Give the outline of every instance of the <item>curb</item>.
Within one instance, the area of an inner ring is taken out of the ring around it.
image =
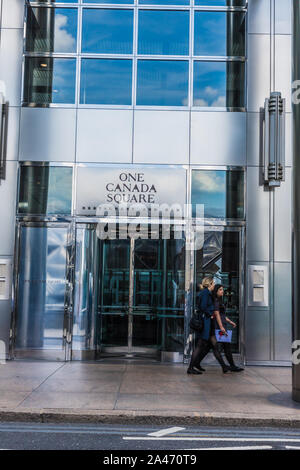
[[[295,428],[300,428],[300,420],[291,415],[278,417],[270,416],[238,414],[234,415],[230,414],[199,413],[195,412],[185,413],[174,413],[171,415],[164,412],[121,411],[89,410],[84,412],[77,410],[52,410],[48,409],[34,410],[0,410],[0,422],[10,422],[62,424],[105,424],[136,425],[140,424],[145,425],[178,425],[197,426],[268,427]]]

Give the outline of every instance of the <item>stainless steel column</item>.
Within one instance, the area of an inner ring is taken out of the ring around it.
[[[293,341],[300,340],[300,218],[300,187],[299,183],[300,171],[300,104],[294,104],[293,105],[293,181]],[[300,4],[299,0],[293,0],[293,7],[294,8],[293,15],[293,80],[300,80]],[[293,399],[300,402],[300,364],[293,364]]]
[[[129,281],[129,297],[128,320],[128,350],[129,356],[132,352],[133,330],[133,304],[134,298],[133,300],[134,294],[134,270],[135,242],[134,237],[130,238],[130,258]]]

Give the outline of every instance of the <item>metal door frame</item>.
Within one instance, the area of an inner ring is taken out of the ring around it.
[[[128,236],[127,238],[129,245],[130,254],[129,261],[129,290],[128,313],[128,325],[127,346],[108,346],[101,349],[101,344],[97,345],[95,352],[72,350],[71,354],[72,358],[91,358],[91,353],[100,358],[110,354],[120,355],[122,356],[129,357],[141,355],[156,357],[160,351],[156,348],[132,346],[133,334],[134,304],[134,284],[135,268],[134,264],[135,248],[135,239]],[[170,224],[170,220],[158,219],[153,219],[138,217],[139,218],[121,217],[117,218],[113,217],[109,218],[100,218],[95,217],[91,218],[76,218],[75,231],[79,228],[84,229],[89,226],[95,225],[99,223],[126,224],[148,224],[159,228],[159,225]],[[181,226],[184,228],[188,223],[186,219],[171,220],[171,225]],[[185,268],[185,283],[190,286],[190,279]],[[185,250],[186,258],[186,266],[188,262],[188,252]],[[186,302],[190,303],[189,296],[186,295]],[[184,315],[186,319],[186,307]],[[100,352],[98,349],[100,345]]]
[[[72,220],[44,221],[39,220],[33,221],[25,217],[23,218],[17,218],[15,233],[15,246],[12,291],[12,312],[9,343],[9,355],[10,359],[18,358],[51,360],[62,361],[66,362],[71,360],[72,331],[73,317],[73,296],[74,274],[74,257],[75,253],[74,234],[74,224]],[[65,269],[66,275],[63,322],[63,346],[61,350],[41,349],[28,349],[20,350],[16,349],[16,338],[17,332],[16,328],[18,312],[19,273],[21,233],[22,227],[28,227],[47,228],[51,227],[56,228],[67,228],[66,261]]]
[[[239,232],[239,344],[239,353],[235,353],[233,357],[245,364],[245,301],[246,303],[245,294],[245,278],[246,274],[245,269],[246,243],[245,245],[246,233],[246,229],[245,224],[219,224],[219,226],[215,220],[216,223],[212,223],[204,227],[204,231],[218,231]],[[190,302],[191,303],[190,312],[194,301],[194,290],[196,289],[195,268],[196,251],[193,251],[189,272],[190,271],[192,289],[190,293],[191,297]],[[188,331],[186,335],[186,341],[188,341],[189,330],[188,323],[186,321]],[[188,355],[185,353],[185,359],[188,360]]]

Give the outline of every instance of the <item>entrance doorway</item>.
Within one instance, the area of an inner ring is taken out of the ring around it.
[[[243,307],[244,287],[244,227],[205,226],[203,246],[194,252],[187,250],[186,239],[171,228],[169,237],[164,237],[163,224],[158,224],[151,234],[141,238],[135,238],[128,235],[128,218],[125,233],[116,223],[116,236],[112,239],[101,239],[97,234],[97,222],[37,222],[19,221],[18,226],[16,251],[14,312],[12,320],[11,356],[58,360],[90,360],[113,355],[127,357],[137,356],[150,357],[171,356],[177,360],[188,359],[191,345],[189,326],[189,319],[193,309],[198,284],[205,275],[210,274],[225,287],[225,299],[228,313],[238,326],[234,331],[233,350],[243,358],[244,348]]]
[[[156,233],[150,232],[154,239],[144,238],[128,238],[117,226],[116,239],[101,240],[97,237],[97,224],[78,224],[76,231],[76,251],[75,294],[72,359],[99,357],[110,354],[130,357],[134,355],[151,356],[156,357],[162,351],[183,353],[184,344],[185,286],[185,240],[176,238],[172,229],[168,240],[162,237],[162,226],[158,227]]]

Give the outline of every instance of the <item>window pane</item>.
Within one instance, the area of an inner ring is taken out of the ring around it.
[[[119,105],[131,105],[132,101],[132,60],[98,59],[83,59],[81,70],[81,85],[80,104],[96,104]]]
[[[108,53],[131,54],[133,49],[133,10],[101,9],[84,9],[83,14],[82,39],[82,52],[93,53]]]
[[[193,217],[196,217],[196,204],[204,204],[204,218],[215,218],[244,219],[244,171],[223,171],[201,170],[192,170],[192,195]]]
[[[51,3],[49,4],[54,3],[78,3],[78,0],[30,0],[30,2],[37,1],[40,3]]]
[[[98,4],[133,4],[134,2],[134,0],[83,0],[83,3]]]
[[[71,214],[72,202],[72,167],[29,166],[21,166],[20,173],[20,187],[19,196],[18,213],[23,214],[35,214],[39,215],[56,214],[62,214],[67,215]]]
[[[139,29],[138,54],[179,55],[187,55],[189,52],[189,11],[171,11],[139,10]]]
[[[137,80],[137,105],[175,106],[188,106],[188,85],[189,65],[188,61],[171,61],[142,60],[138,61]]]
[[[227,6],[231,7],[238,6],[245,6],[246,4],[246,0],[195,0],[195,5],[200,6]]]
[[[29,8],[27,17],[26,50],[36,52],[59,52],[72,53],[76,52],[77,38],[77,9],[51,8]]]
[[[195,35],[194,54],[201,56],[205,55],[214,56],[245,56],[245,13],[208,12],[196,11],[195,14]]]
[[[194,61],[194,71],[193,106],[207,107],[245,108],[245,64],[242,62],[208,62]]]
[[[76,68],[76,59],[40,58],[27,58],[25,60],[24,100],[25,103],[47,104],[52,103],[65,103],[71,104],[75,103],[75,90]]]
[[[139,0],[139,4],[142,5],[189,5],[191,1],[187,0]]]

